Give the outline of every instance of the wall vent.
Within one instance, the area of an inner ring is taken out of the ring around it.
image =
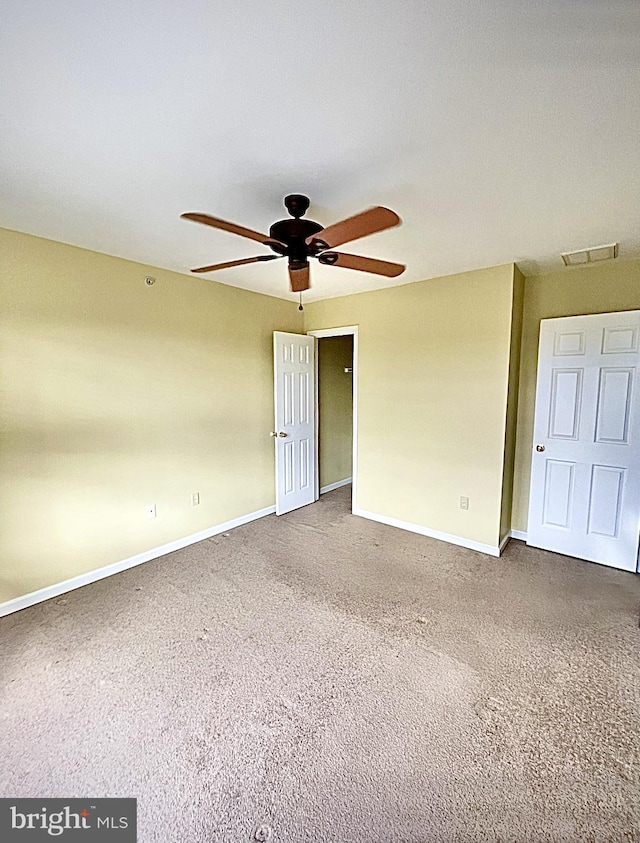
[[[571,266],[613,259],[618,256],[619,243],[615,243],[591,247],[560,254],[566,266]]]

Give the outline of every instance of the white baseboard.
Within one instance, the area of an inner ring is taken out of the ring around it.
[[[501,540],[499,545],[499,549],[500,555],[505,548],[506,546],[509,542],[511,537],[511,533],[509,531]]]
[[[265,508],[168,543],[124,560],[117,562],[13,599],[0,604],[0,617],[4,616],[60,595],[152,560],[263,517],[275,513],[275,505]]]
[[[516,530],[510,530],[510,536],[515,539],[521,540],[526,542],[528,538],[527,532]]]
[[[473,541],[465,538],[435,530],[394,518],[359,509],[354,509],[352,514],[365,518],[443,541],[470,549],[496,557],[500,556],[501,547],[494,546]]]
[[[320,488],[320,494],[325,494],[325,493],[352,483],[352,478],[350,477],[340,481],[324,486]]]

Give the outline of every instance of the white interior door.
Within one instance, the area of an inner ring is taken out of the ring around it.
[[[636,382],[639,357],[640,311],[541,320],[528,531],[528,544],[630,571],[637,569],[640,528],[640,390]]]
[[[315,375],[314,350],[314,337],[274,331],[274,373],[275,427],[273,433],[276,451],[276,514],[280,515],[312,502],[316,499]]]

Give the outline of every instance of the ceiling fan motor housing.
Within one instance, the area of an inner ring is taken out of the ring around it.
[[[317,222],[301,218],[309,207],[309,197],[297,194],[292,194],[284,198],[284,203],[293,218],[281,220],[275,223],[270,227],[269,234],[272,239],[287,246],[287,254],[291,266],[301,266],[305,265],[309,256],[314,256],[320,249],[308,245],[305,241],[325,228]]]

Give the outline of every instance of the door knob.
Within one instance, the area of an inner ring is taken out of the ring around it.
[[[544,452],[545,450],[545,446],[541,444],[537,444],[539,445],[536,445],[536,451],[539,452]]]
[[[281,432],[271,431],[269,435],[271,436],[269,437],[276,437],[285,438],[289,435],[285,432]]]

